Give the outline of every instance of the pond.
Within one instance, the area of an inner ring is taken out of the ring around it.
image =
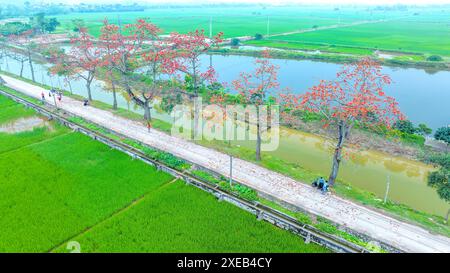
[[[441,200],[433,189],[429,188],[426,184],[427,173],[434,169],[430,166],[419,162],[374,151],[364,151],[350,150],[350,156],[343,164],[339,174],[339,178],[356,187],[375,193],[381,200],[384,196],[387,179],[390,179],[390,186],[389,199],[405,204],[419,210],[444,216],[448,208],[448,204]],[[387,92],[398,99],[401,108],[414,123],[424,122],[434,129],[449,124],[450,110],[448,106],[450,99],[450,72],[445,71],[430,74],[422,70],[409,68],[405,69],[385,67],[385,72],[391,75],[394,82]],[[328,176],[331,162],[329,142],[319,136],[288,129],[282,129],[279,148],[275,151],[269,153],[287,162],[299,164],[305,168]],[[282,86],[291,87],[294,92],[303,92],[316,83],[321,79],[333,79],[340,66],[336,64],[308,61],[282,60],[272,60],[280,67],[279,80]],[[215,55],[202,57],[203,65],[207,66],[211,60],[219,75],[219,81],[228,82],[236,78],[240,71],[252,70],[254,58],[242,56],[227,56]],[[36,71],[36,78],[39,82],[67,89],[62,78],[48,76],[45,65],[35,65]],[[92,89],[94,99],[108,103],[112,103],[112,94],[104,91],[100,82],[95,82]],[[0,65],[2,69],[18,74],[20,70],[20,64],[10,59]],[[72,81],[73,92],[79,95],[86,96],[86,91],[83,81]],[[118,97],[119,106],[139,113],[143,112],[126,101],[123,97]],[[155,112],[153,116],[167,121],[171,121],[168,115]],[[251,141],[247,141],[238,144],[253,149],[255,144]],[[27,65],[24,70],[24,76],[30,79],[30,73]]]

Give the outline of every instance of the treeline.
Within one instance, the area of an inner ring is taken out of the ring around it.
[[[70,11],[69,6],[62,4],[54,4],[48,3],[50,4],[31,4],[28,2],[26,2],[22,5],[8,4],[0,6],[0,19],[10,18],[17,17],[27,17],[41,13],[44,13],[48,15],[53,15],[62,14],[66,13]]]
[[[136,3],[128,5],[117,4],[99,5],[89,5],[81,3],[80,5],[77,5],[70,8],[70,11],[73,12],[87,13],[96,12],[129,12],[144,11],[145,7],[141,5],[136,4]]]
[[[22,21],[16,21],[8,22],[0,26],[0,36],[20,35],[25,32],[30,31],[34,34],[41,34],[50,33],[56,30],[56,27],[60,25],[60,22],[55,18],[50,18],[46,17],[44,13],[38,13],[27,20],[25,19]]]

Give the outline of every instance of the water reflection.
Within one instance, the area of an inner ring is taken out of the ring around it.
[[[34,116],[30,117],[24,117],[20,118],[1,124],[0,125],[0,133],[14,134],[28,131],[32,131],[33,129],[46,126],[50,128],[51,128],[48,122],[44,119],[40,117]]]

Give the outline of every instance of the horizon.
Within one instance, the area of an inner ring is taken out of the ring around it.
[[[128,0],[124,1],[116,0],[83,0],[79,1],[67,0],[29,0],[27,1],[21,0],[14,3],[20,5],[29,2],[33,4],[51,3],[54,4],[62,3],[67,5],[90,4],[132,4],[134,3],[148,5],[154,4],[193,5],[218,4],[242,4],[265,5],[274,6],[297,5],[307,5],[311,6],[330,5],[353,5],[368,6],[391,5],[397,5],[399,4],[411,6],[418,5],[428,6],[435,5],[446,5],[450,4],[450,0],[411,0],[413,1],[405,0],[380,0],[376,2],[365,0],[315,0],[314,2],[302,0],[293,0],[289,1],[283,0],[246,0],[242,1],[232,0],[212,0],[208,1],[182,0],[155,0],[157,1],[149,0]],[[0,0],[0,3],[10,3],[10,0]]]

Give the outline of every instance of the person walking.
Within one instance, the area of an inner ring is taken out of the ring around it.
[[[152,128],[150,121],[147,121],[147,128],[149,133],[151,130],[151,126]]]
[[[45,96],[44,92],[41,92],[41,98],[42,104],[45,104]]]

